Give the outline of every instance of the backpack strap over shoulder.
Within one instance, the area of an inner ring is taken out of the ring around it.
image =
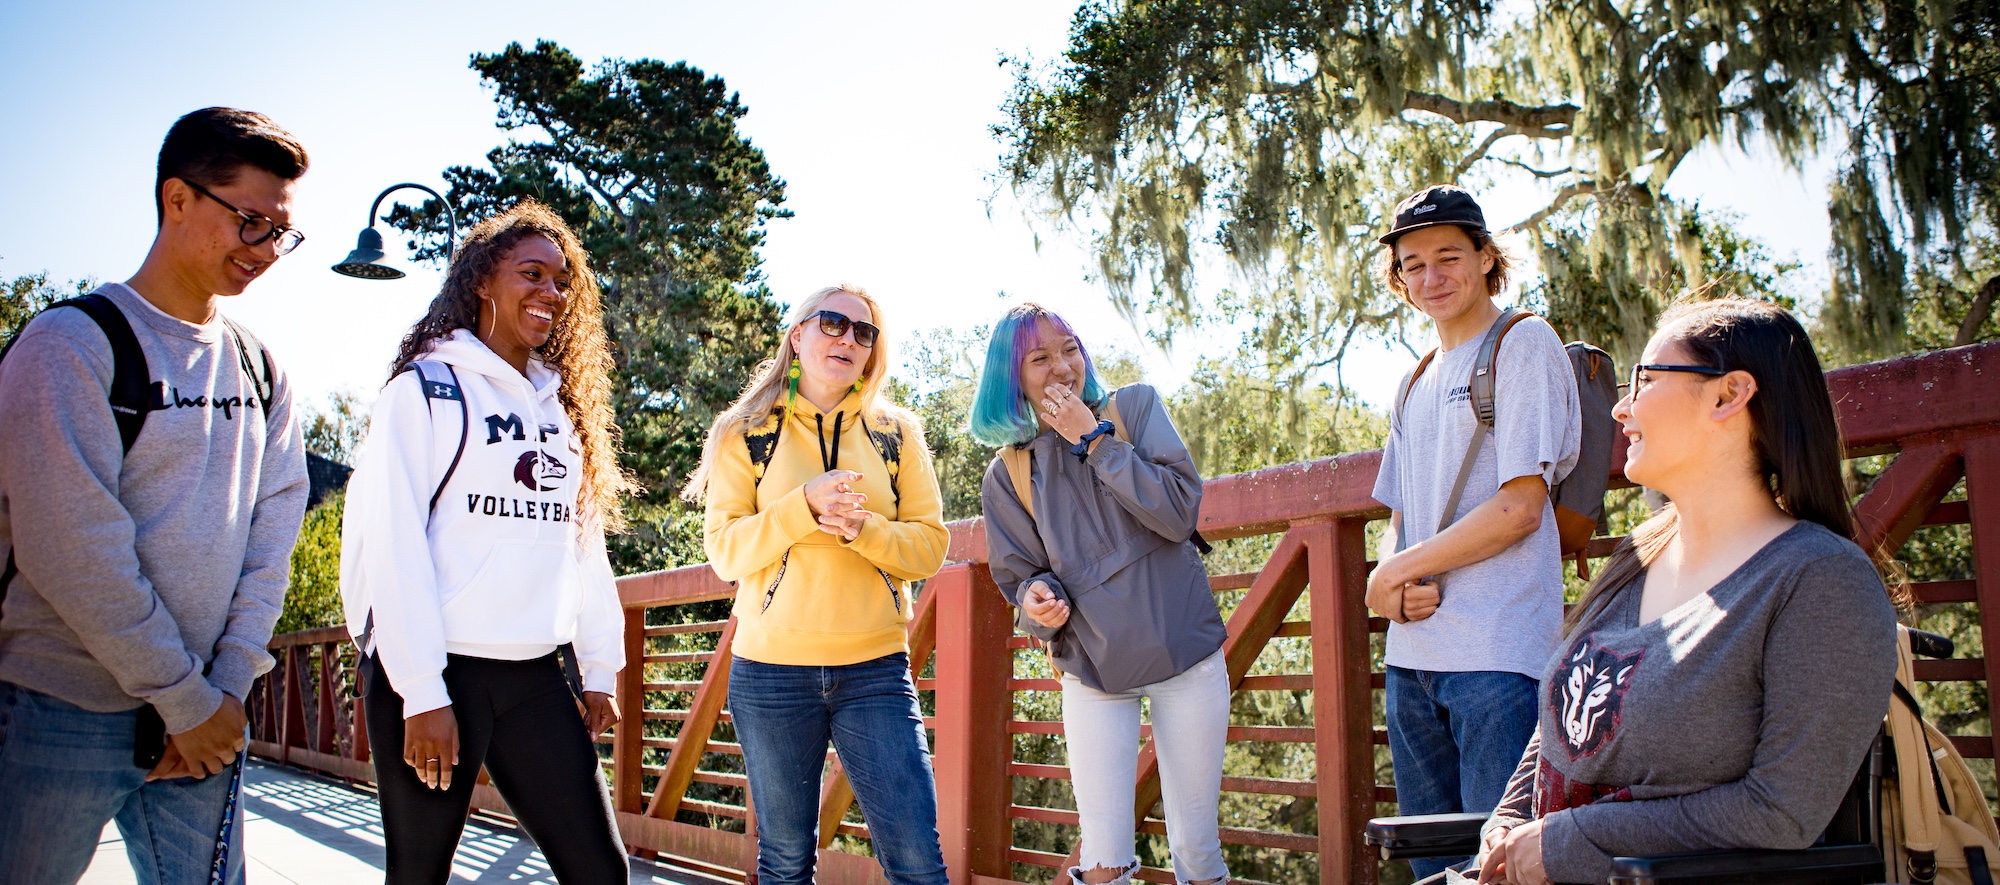
[[[894,501],[900,506],[900,458],[904,442],[903,428],[900,421],[886,415],[880,417],[884,429],[864,428],[871,444],[883,461],[888,472]]]
[[[752,469],[753,487],[760,485],[764,474],[774,458],[780,432],[782,428],[785,411],[781,406],[773,409],[762,425],[745,427],[744,437]]]
[[[275,373],[268,351],[254,334],[233,319],[223,316],[224,322],[234,338],[239,352],[239,362],[247,378],[251,380],[259,406],[268,413],[268,409],[275,396]]]
[[[1395,409],[1393,416],[1399,421],[1405,403],[1415,382],[1427,368],[1437,354],[1438,350],[1434,348],[1422,357],[1410,373],[1406,375],[1400,384],[1394,401]]]
[[[429,511],[434,513],[443,491],[461,461],[469,434],[469,408],[454,370],[450,364],[439,361],[424,360],[410,363],[409,369],[415,371],[427,406],[435,420],[435,401],[456,401],[461,419],[460,433],[453,457],[440,478],[429,502]]]
[[[1510,308],[1503,311],[1488,329],[1482,341],[1470,383],[1472,405],[1477,421],[1458,473],[1441,514],[1437,532],[1442,533],[1452,522],[1485,438],[1493,429],[1495,416],[1495,368],[1498,349],[1506,333],[1517,323],[1534,315],[1516,308]]]
[[[995,454],[1006,468],[1015,492],[1031,520],[1035,518],[1032,479],[1032,452],[1027,446],[1002,445]]]
[[[96,323],[105,336],[113,357],[113,375],[107,397],[120,437],[123,453],[129,453],[143,427],[148,413],[158,409],[157,400],[151,393],[153,385],[143,351],[123,311],[107,296],[93,292],[51,304],[48,309],[71,307],[82,311]],[[11,548],[4,567],[0,572],[0,600],[4,600],[9,585],[19,572],[14,553]],[[18,337],[18,333],[0,351],[0,361],[4,359]]]

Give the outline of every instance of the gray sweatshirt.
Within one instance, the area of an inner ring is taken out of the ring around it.
[[[1552,882],[1603,882],[1613,858],[1728,848],[1798,849],[1811,845],[1830,821],[1886,714],[1897,661],[1894,611],[1872,563],[1858,547],[1815,523],[1800,521],[1710,590],[1645,625],[1638,623],[1642,574],[1563,642],[1542,675],[1540,725],[1487,828],[1542,818],[1544,864]]]
[[[273,660],[265,647],[284,601],[291,554],[308,496],[303,443],[291,411],[291,391],[282,371],[275,371],[273,403],[259,404],[232,337],[220,317],[198,326],[167,316],[124,285],[108,284],[97,290],[118,303],[133,329],[164,407],[150,413],[131,451],[124,454],[107,398],[112,376],[112,352],[101,330],[80,309],[54,309],[32,320],[0,367],[0,549],[14,551],[20,573],[11,584],[0,619],[0,679],[103,713],[153,704],[173,734],[198,726],[219,708],[223,691],[242,699]]]
[[[1227,636],[1202,561],[1190,539],[1198,520],[1203,481],[1152,387],[1138,383],[1117,391],[1118,404],[1132,441],[1106,435],[1084,462],[1071,453],[1071,444],[1051,429],[1030,441],[1035,517],[1030,517],[1015,492],[1005,464],[996,457],[983,479],[982,498],[991,575],[1010,602],[1018,607],[1029,584],[1043,580],[1072,607],[1069,620],[1060,628],[1046,628],[1017,611],[1018,627],[1050,643],[1057,665],[1099,691],[1119,692],[1171,678],[1216,652]]]

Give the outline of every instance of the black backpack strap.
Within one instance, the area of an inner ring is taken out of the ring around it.
[[[106,296],[95,292],[57,303],[50,308],[66,306],[82,310],[98,325],[105,335],[113,356],[113,376],[108,395],[109,404],[119,430],[123,451],[129,452],[145,422],[147,413],[155,409],[149,393],[151,385],[144,354],[123,312]]]
[[[429,512],[434,512],[443,491],[461,461],[469,434],[469,408],[454,370],[449,363],[433,361],[418,361],[410,364],[409,368],[416,372],[428,409],[434,409],[434,401],[454,401],[458,403],[461,420],[461,431],[453,458],[440,478],[429,502]],[[442,377],[435,373],[442,368]]]
[[[892,495],[896,503],[900,505],[899,477],[900,473],[900,458],[904,442],[903,430],[899,421],[891,419],[887,422],[888,430],[867,429],[866,433],[872,445],[882,459],[889,474],[892,490]]]
[[[224,321],[235,340],[239,354],[239,362],[246,377],[250,379],[260,407],[268,413],[269,406],[275,397],[275,373],[268,351],[249,330],[233,320],[223,316]]]
[[[105,336],[113,356],[113,374],[107,399],[120,435],[122,451],[128,453],[135,443],[149,412],[156,409],[151,391],[150,373],[142,350],[129,322],[119,307],[107,296],[94,292],[57,302],[47,308],[71,307],[82,311],[96,323]],[[7,588],[19,571],[11,548],[4,569],[0,571],[0,603],[4,603]],[[18,339],[18,333],[0,352],[0,359],[4,359]]]
[[[764,474],[774,458],[780,432],[784,423],[785,411],[781,407],[774,408],[762,426],[746,426],[744,437],[752,467],[753,487],[760,486]]]

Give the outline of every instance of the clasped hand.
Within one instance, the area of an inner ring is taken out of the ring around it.
[[[1052,628],[1059,628],[1068,620],[1070,613],[1070,606],[1057,596],[1048,584],[1038,580],[1029,585],[1023,597],[1021,607],[1031,620],[1045,627]]]
[[[1370,574],[1366,588],[1365,601],[1370,610],[1378,615],[1399,623],[1424,620],[1435,613],[1441,601],[1441,589],[1434,579],[1422,575],[1410,574],[1404,554],[1399,553],[1381,560]]]
[[[247,716],[240,700],[224,691],[221,705],[209,718],[190,730],[170,736],[167,747],[160,761],[146,776],[147,781],[186,777],[199,779],[225,771],[237,758],[246,743]]]
[[[803,490],[809,507],[817,519],[819,530],[852,541],[857,537],[863,524],[875,515],[864,507],[867,497],[864,493],[853,491],[851,485],[864,476],[854,470],[830,470],[807,482]]]

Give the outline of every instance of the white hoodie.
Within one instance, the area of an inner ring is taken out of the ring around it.
[[[426,358],[453,366],[467,408],[464,452],[431,512],[430,500],[458,448],[462,417],[456,402],[425,399],[415,370],[401,373],[386,386],[372,414],[369,433],[347,488],[340,583],[350,632],[370,645],[404,702],[405,717],[451,704],[443,676],[447,653],[503,660],[527,660],[549,654],[563,643],[575,642],[586,690],[610,693],[624,664],[623,618],[600,524],[579,525],[577,509],[582,460],[580,443],[558,398],[559,374],[531,358],[526,378],[462,328],[436,343]]]

